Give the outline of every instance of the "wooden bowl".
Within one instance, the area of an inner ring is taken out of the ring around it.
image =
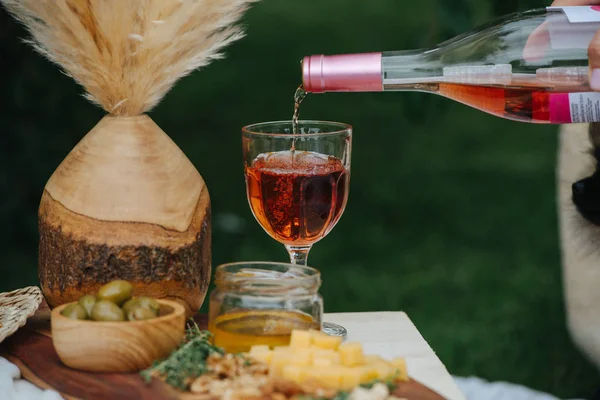
[[[161,306],[158,318],[140,321],[107,322],[84,320],[73,320],[59,314],[68,304],[61,305],[53,310],[51,314],[52,338],[55,350],[63,363],[71,368],[93,372],[135,372],[149,367],[155,361],[166,357],[184,340],[186,315],[184,307],[177,302],[166,300],[157,300]]]

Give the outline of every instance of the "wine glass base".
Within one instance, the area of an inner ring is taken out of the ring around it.
[[[328,335],[333,336],[341,337],[346,340],[347,335],[347,331],[343,326],[336,324],[328,322],[324,322],[322,325],[322,332]]]

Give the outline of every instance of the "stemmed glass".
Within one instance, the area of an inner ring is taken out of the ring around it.
[[[313,245],[327,235],[337,223],[344,211],[348,198],[350,171],[352,127],[343,123],[304,120],[298,123],[297,133],[293,133],[292,121],[267,122],[247,126],[242,129],[244,166],[248,201],[254,217],[270,236],[284,245],[288,252],[292,264],[306,265],[309,252]],[[322,329],[328,334],[345,336],[345,328],[325,322]]]

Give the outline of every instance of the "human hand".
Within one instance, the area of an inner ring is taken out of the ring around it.
[[[589,65],[590,69],[589,76],[589,81],[591,89],[595,91],[600,91],[600,29],[593,38],[589,46],[588,51]],[[600,0],[555,0],[552,4],[552,6],[587,6],[600,4]]]

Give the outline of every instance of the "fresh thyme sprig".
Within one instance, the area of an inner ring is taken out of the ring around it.
[[[172,386],[182,390],[187,390],[190,384],[194,379],[209,371],[205,360],[212,354],[225,354],[222,349],[211,344],[209,340],[211,335],[209,331],[202,331],[192,319],[186,331],[186,342],[177,349],[172,352],[166,359],[154,363],[153,366],[141,372],[141,375],[147,383],[154,377],[159,377],[165,380],[165,382]]]

